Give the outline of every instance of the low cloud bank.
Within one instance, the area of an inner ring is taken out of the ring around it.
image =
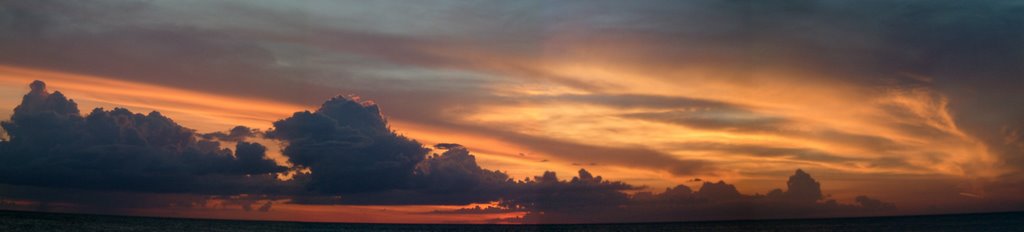
[[[80,113],[76,103],[59,92],[51,92],[42,81],[35,81],[9,121],[1,122],[10,139],[0,143],[0,183],[35,188],[72,189],[84,191],[113,191],[134,193],[186,194],[204,196],[240,206],[247,211],[269,211],[273,200],[285,200],[293,204],[378,205],[462,205],[476,203],[498,202],[498,206],[439,212],[465,214],[507,212],[526,212],[525,216],[507,221],[530,223],[570,223],[691,220],[745,218],[773,218],[869,214],[894,209],[893,204],[862,196],[852,204],[843,204],[824,198],[818,182],[800,169],[787,181],[787,189],[752,195],[740,194],[734,186],[723,182],[705,182],[696,192],[683,184],[656,194],[623,182],[607,180],[582,169],[572,179],[562,180],[553,172],[522,180],[514,180],[505,173],[480,167],[468,149],[455,143],[438,144],[433,147],[439,154],[414,140],[392,131],[377,104],[354,97],[333,97],[315,111],[302,111],[273,123],[274,127],[266,132],[238,126],[227,132],[201,134],[181,126],[158,112],[139,114],[120,108],[109,110],[98,108],[85,115]],[[285,143],[282,153],[290,161],[288,166],[279,165],[266,156],[267,147],[246,139],[260,136]],[[219,141],[235,142],[234,149],[221,148]],[[292,172],[292,179],[283,180],[277,176]],[[102,203],[87,199],[76,204]]]

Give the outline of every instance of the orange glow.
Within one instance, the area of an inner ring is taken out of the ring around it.
[[[140,83],[112,80],[100,77],[5,66],[0,66],[0,80],[6,86],[18,86],[23,89],[25,84],[34,80],[45,80],[51,88],[64,93],[80,104],[80,108],[85,114],[93,107],[125,107],[136,112],[141,112],[157,110],[186,125],[200,131],[215,131],[227,129],[235,125],[243,125],[256,128],[267,128],[274,120],[289,116],[294,112],[308,107],[266,100],[236,98]]]
[[[600,66],[577,62],[565,63],[546,61],[543,66],[549,72],[564,76],[593,78],[619,87],[599,94],[633,94],[702,99],[737,105],[759,116],[786,119],[769,131],[723,130],[628,118],[624,114],[651,112],[656,109],[638,107],[626,109],[569,102],[550,102],[533,104],[481,106],[451,119],[465,124],[499,128],[522,134],[586,144],[624,147],[639,146],[659,150],[680,158],[707,161],[719,166],[716,171],[693,177],[739,183],[738,188],[745,192],[767,192],[780,184],[758,180],[785,178],[771,172],[788,172],[795,168],[804,168],[870,175],[916,175],[958,178],[993,177],[1004,173],[983,143],[959,130],[943,96],[927,89],[889,89],[881,90],[813,78],[814,74],[787,70],[771,70],[755,73],[745,82],[710,77],[721,73],[706,69],[664,70],[633,67],[627,64]],[[82,108],[124,106],[136,112],[158,110],[186,126],[202,131],[217,131],[240,125],[268,129],[273,121],[290,116],[293,112],[314,109],[316,105],[306,105],[220,95],[139,83],[111,80],[101,77],[0,66],[0,87],[21,89],[33,79],[45,79],[52,89],[64,92],[79,103]],[[692,177],[674,176],[664,171],[604,164],[590,165],[573,164],[577,160],[566,160],[482,133],[389,119],[393,130],[427,144],[450,142],[459,143],[471,149],[483,167],[505,171],[517,179],[538,175],[551,169],[566,177],[581,167],[609,178],[645,186],[654,191],[684,183]],[[408,214],[406,206],[367,208],[332,206],[306,206],[282,204],[283,211],[293,210],[286,220],[331,220],[327,218],[312,219],[317,210],[352,216],[352,221],[375,220],[379,214]],[[687,150],[686,143],[703,143],[813,149],[850,161],[837,162],[804,158],[795,153],[766,156],[737,152]],[[565,93],[580,94],[597,93],[569,88],[515,85],[503,87],[499,95],[516,96],[552,96]],[[847,138],[832,138],[835,131],[847,133],[841,136],[870,136],[907,148],[889,150],[869,144],[853,143]],[[415,220],[470,220],[471,216],[416,215],[385,217],[390,222],[423,222]],[[868,183],[834,182],[823,190],[841,196]],[[920,135],[900,127],[898,123],[911,124],[920,122],[921,126],[941,132],[942,136]],[[879,165],[887,158],[900,158],[906,163],[899,165]],[[278,146],[271,144],[271,156],[283,163]],[[904,110],[910,114],[896,116],[892,109]]]

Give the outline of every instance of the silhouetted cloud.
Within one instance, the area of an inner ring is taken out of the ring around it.
[[[463,205],[473,203],[486,203],[509,197],[518,193],[518,183],[513,181],[507,174],[497,171],[493,171],[481,168],[476,162],[475,157],[465,148],[458,144],[444,143],[435,145],[435,148],[446,150],[440,154],[435,153],[423,160],[413,169],[409,170],[411,175],[398,186],[387,189],[377,189],[372,191],[362,192],[344,193],[337,197],[311,196],[301,196],[294,199],[293,203],[306,204],[403,205],[411,204],[420,205],[428,204],[433,205]]]
[[[222,149],[217,142],[197,140],[197,134],[157,112],[152,112],[147,115],[138,114],[119,108],[109,111],[97,108],[84,117],[80,115],[76,103],[59,92],[49,92],[42,81],[31,83],[31,92],[27,93],[9,121],[2,122],[2,126],[9,134],[11,140],[0,143],[0,155],[5,161],[0,166],[0,179],[3,183],[38,186],[152,192],[227,194],[254,192],[278,183],[275,174],[287,170],[265,157],[265,149],[261,144],[239,143],[234,153],[227,149]]]
[[[872,210],[890,210],[895,209],[895,205],[891,203],[885,202],[875,199],[870,198],[866,196],[857,196],[854,201],[861,207]]]
[[[274,128],[266,133],[267,137],[288,142],[282,153],[297,167],[310,169],[309,189],[325,193],[349,193],[370,192],[404,187],[413,173],[413,169],[425,158],[428,150],[416,141],[397,134],[388,127],[377,106],[369,102],[362,102],[352,98],[335,97],[327,101],[315,112],[297,112],[291,117],[274,122]]]
[[[437,144],[435,148],[447,150],[440,155],[434,154],[419,164],[414,171],[414,187],[421,195],[436,196],[435,202],[444,202],[450,204],[466,204],[476,202],[484,202],[493,201],[505,197],[515,184],[508,175],[499,171],[493,171],[482,168],[477,164],[476,159],[466,148],[456,144]]]
[[[525,211],[526,215],[520,218],[508,219],[515,222],[534,223],[595,223],[741,219],[850,216],[892,213],[895,208],[894,204],[859,195],[852,204],[841,204],[831,199],[822,200],[820,184],[803,171],[799,169],[790,177],[788,190],[775,190],[767,195],[747,195],[739,193],[733,185],[723,182],[705,182],[696,193],[683,184],[667,189],[663,193],[640,192],[629,194],[622,191],[640,189],[624,183],[605,181],[582,169],[578,176],[569,181],[559,181],[554,173],[550,172],[520,184],[521,193],[502,200],[499,207],[477,208],[467,208],[450,211],[439,211],[433,213],[491,213]]]
[[[787,190],[785,194],[789,199],[797,201],[815,202],[819,200],[823,197],[820,187],[820,183],[816,181],[808,174],[802,170],[798,169],[793,176],[791,176],[787,182]]]

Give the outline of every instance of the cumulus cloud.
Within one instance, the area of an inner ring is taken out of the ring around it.
[[[307,204],[403,205],[408,204],[425,205],[463,205],[473,203],[487,203],[516,195],[520,187],[519,183],[515,182],[505,173],[482,168],[476,162],[476,158],[464,147],[458,144],[445,143],[435,145],[436,149],[446,150],[439,154],[435,153],[422,160],[414,169],[406,170],[412,174],[397,187],[364,192],[344,193],[337,197],[311,196],[301,196],[295,199],[294,203]]]
[[[267,158],[262,144],[238,143],[235,152],[221,148],[217,142],[197,140],[195,131],[181,126],[156,111],[145,115],[118,108],[109,111],[97,108],[85,116],[80,115],[77,104],[59,92],[50,92],[42,81],[31,83],[31,92],[27,93],[9,121],[2,122],[2,126],[9,134],[11,140],[0,143],[0,155],[5,161],[0,166],[0,181],[10,184],[39,186],[150,192],[233,194],[257,191],[261,188],[278,183],[275,174],[287,170]]]
[[[798,169],[793,176],[791,176],[787,182],[787,188],[786,196],[790,199],[798,201],[815,202],[819,200],[823,197],[820,187],[820,183],[815,180],[808,174],[802,170]]]
[[[288,143],[282,153],[299,168],[309,168],[310,172],[308,189],[324,193],[354,193],[387,190],[404,187],[413,174],[413,170],[426,156],[428,150],[416,141],[397,134],[388,127],[377,105],[352,98],[336,97],[327,101],[315,112],[297,112],[291,117],[274,122],[274,128],[266,133],[267,138],[277,139]]]
[[[518,190],[523,191],[502,200],[498,207],[476,208],[467,208],[450,211],[440,211],[434,213],[490,213],[520,211],[527,212],[523,217],[508,219],[515,222],[534,223],[589,223],[675,221],[699,220],[752,219],[872,215],[891,213],[895,210],[895,204],[859,195],[852,204],[842,204],[833,199],[823,199],[819,183],[807,173],[799,169],[790,177],[787,190],[774,190],[766,195],[757,194],[749,195],[740,193],[735,186],[724,182],[704,182],[697,192],[682,184],[656,194],[645,191],[629,194],[624,191],[643,189],[620,182],[611,182],[594,176],[585,170],[580,170],[579,175],[568,181],[560,181],[553,171],[521,183]]]
[[[426,195],[445,196],[437,201],[452,204],[464,204],[476,202],[486,202],[499,199],[509,192],[514,184],[509,176],[503,172],[484,169],[477,164],[475,156],[471,154],[468,149],[457,144],[439,144],[434,147],[446,150],[442,153],[432,155],[418,165],[414,171],[414,183],[413,188]]]
[[[445,152],[427,156],[429,150],[419,143],[393,132],[375,104],[352,97],[340,97],[329,100],[316,112],[297,112],[291,117],[275,122],[274,127],[265,136],[285,143],[284,154],[295,167],[281,166],[266,156],[267,148],[259,143],[246,142],[245,138],[260,135],[259,131],[244,127],[235,127],[227,133],[198,134],[155,112],[145,115],[118,108],[111,110],[96,109],[85,116],[80,115],[76,103],[59,92],[50,92],[42,81],[31,83],[32,90],[24,98],[9,121],[3,122],[3,128],[10,133],[11,140],[0,143],[0,156],[7,160],[0,169],[0,182],[11,184],[46,187],[145,192],[212,194],[268,194],[296,197],[295,203],[318,204],[464,204],[494,201],[509,193],[514,184],[506,173],[481,168],[466,148],[456,144],[439,144],[434,147]],[[298,169],[308,169],[288,181],[278,180],[275,175]],[[222,148],[216,140],[235,142],[234,151]]]
[[[626,203],[629,196],[621,191],[636,189],[636,187],[622,182],[605,180],[600,176],[594,176],[584,169],[580,169],[577,176],[568,181],[560,180],[555,172],[546,172],[542,175],[518,183],[517,192],[513,193],[501,202],[509,208],[526,210],[532,212],[543,212],[547,213],[564,212],[583,210],[593,210],[602,211],[616,208],[620,205]]]

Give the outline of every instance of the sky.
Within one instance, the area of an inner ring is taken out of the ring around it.
[[[405,223],[564,223],[665,221],[927,214],[1024,210],[1024,43],[1024,4],[1017,1],[744,1],[313,1],[34,1],[0,0],[0,116],[5,134],[0,153],[0,207],[22,210],[261,220]]]

